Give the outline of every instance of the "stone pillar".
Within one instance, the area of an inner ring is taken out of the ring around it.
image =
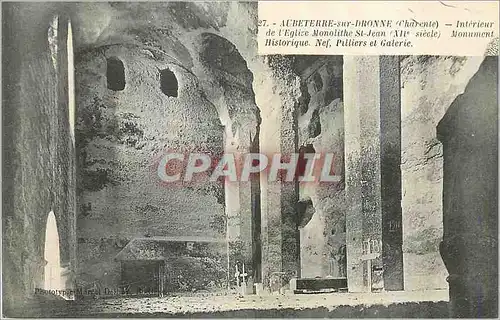
[[[253,290],[253,283],[260,281],[260,182],[258,176],[252,176],[250,181],[225,181],[225,194],[226,212],[228,221],[227,230],[227,235],[229,254],[228,268],[231,283],[236,283],[236,279],[232,277],[236,270],[236,265],[241,273],[243,265],[245,263],[245,271],[248,275],[247,288],[250,294]],[[226,153],[233,153],[238,166],[243,165],[246,154],[259,152],[258,141],[258,124],[248,123],[246,127],[240,126],[235,137],[231,137],[227,129]]]
[[[251,225],[252,247],[252,261],[253,279],[253,283],[262,283],[262,253],[261,230],[261,196],[260,177],[260,173],[257,173],[255,177],[251,181],[251,189],[250,187],[251,195]],[[259,146],[260,124],[259,124],[250,148],[251,153],[258,153],[260,149]]]
[[[245,264],[245,268],[248,274],[252,274],[252,256],[251,217],[252,219],[251,187],[250,183],[236,181],[234,182],[226,180],[225,185],[225,198],[227,221],[228,260],[229,280],[232,286],[236,285],[236,280],[233,276],[237,268],[241,273],[243,264]],[[230,148],[226,146],[226,153],[232,153],[237,157],[243,157],[249,150],[246,146],[243,151]]]
[[[272,181],[268,183],[267,192],[266,214],[262,218],[266,226],[264,231],[266,234],[263,240],[266,253],[262,258],[263,268],[263,277],[264,285],[272,291],[276,291],[288,284],[290,279],[294,277],[300,277],[300,232],[298,228],[298,210],[299,193],[297,181],[289,182]],[[281,132],[281,155],[295,153],[297,145],[296,142],[296,130],[292,128],[293,124],[292,119],[282,121],[280,130]]]
[[[290,182],[281,182],[280,188],[281,190],[280,202],[281,234],[282,270],[285,275],[284,281],[288,282],[293,277],[300,277],[300,232],[298,228],[299,222],[298,217],[299,188],[297,178]],[[298,153],[298,133],[297,114],[294,106],[282,109],[281,136],[281,156]]]
[[[402,209],[401,205],[402,197],[401,162],[401,96],[400,73],[400,56],[381,56],[379,60],[380,80],[380,147],[381,169],[381,198],[382,220],[382,234],[383,250],[382,250],[384,289],[390,291],[404,290],[403,269],[402,238]]]
[[[262,281],[265,288],[275,291],[288,287],[289,280],[294,277],[300,277],[300,236],[298,216],[299,189],[297,180],[291,181],[268,181],[268,176],[262,173],[262,232],[261,236],[262,246]],[[298,139],[296,103],[300,95],[300,82],[293,72],[287,59],[283,57],[272,57],[270,64],[274,70],[274,80],[273,90],[278,89],[274,94],[275,99],[270,100],[262,117],[260,144],[262,152],[268,156],[270,165],[274,154],[280,154],[285,157],[298,152]],[[282,162],[289,161],[282,158]]]
[[[399,57],[385,57],[345,56],[344,61],[344,111],[345,133],[346,191],[347,200],[351,205],[346,214],[347,272],[349,292],[370,292],[374,290],[403,290],[401,210],[400,133],[401,128],[400,107]]]

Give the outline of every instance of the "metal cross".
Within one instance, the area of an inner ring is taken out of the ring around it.
[[[371,252],[372,250],[371,242],[369,239],[367,242],[367,247],[365,252],[363,249],[363,254],[360,258],[361,261],[366,261],[368,271],[367,273],[367,277],[368,291],[371,292],[372,290],[372,260],[377,259],[382,254],[379,252]]]
[[[235,274],[235,276],[238,288],[240,285],[240,274],[237,263],[235,266],[236,271]]]
[[[245,279],[246,281],[245,277],[249,275],[245,272],[245,264],[243,263],[241,276],[242,278],[242,283],[244,284],[246,283]]]

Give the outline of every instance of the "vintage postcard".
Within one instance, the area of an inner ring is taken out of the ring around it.
[[[215,318],[498,318],[498,79],[499,1],[205,1],[119,2],[2,2],[2,316],[8,318],[210,317]]]

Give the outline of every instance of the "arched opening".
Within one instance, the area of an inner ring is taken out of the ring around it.
[[[201,33],[199,41],[200,48],[199,59],[204,73],[200,78],[204,78],[203,85],[208,98],[217,107],[220,119],[225,128],[225,135],[226,139],[225,152],[238,154],[242,155],[247,152],[258,153],[259,145],[260,112],[255,102],[255,96],[252,85],[253,75],[249,69],[247,63],[234,44],[219,35],[208,33]],[[252,278],[249,282],[257,283],[261,282],[261,263],[262,257],[260,241],[261,220],[260,207],[260,176],[254,175],[249,184],[226,181],[224,185],[225,199],[225,224],[227,251],[227,279],[228,287],[233,287],[242,279],[233,277],[234,270],[244,271]],[[245,194],[252,198],[248,202],[242,195]],[[231,221],[239,221],[232,226]]]
[[[107,85],[108,89],[115,91],[120,91],[124,90],[126,81],[125,80],[125,71],[123,62],[119,59],[115,57],[107,58]]]
[[[344,122],[342,101],[343,97],[341,87],[343,58],[339,56],[297,56],[289,61],[292,70],[300,79],[300,89],[295,108],[298,112],[298,128],[297,132],[299,159],[296,176],[305,178],[299,184],[299,199],[314,199],[305,212],[305,217],[299,225],[300,235],[300,263],[301,277],[322,279],[331,278],[336,278],[339,283],[327,285],[332,286],[332,290],[344,290],[347,285],[346,264],[345,208],[343,192],[343,182],[324,183],[321,177],[328,173],[337,176],[342,180],[344,170],[343,161],[344,148],[343,143]],[[313,164],[309,169],[305,167]],[[319,283],[324,280],[315,280]]]
[[[49,290],[64,289],[64,284],[62,274],[62,269],[60,265],[60,256],[59,237],[56,219],[53,211],[51,211],[48,216],[46,226],[45,239],[44,258],[46,262],[44,273],[44,289]]]
[[[175,75],[172,71],[168,69],[163,69],[165,70],[160,70],[160,88],[162,92],[166,95],[170,97],[177,97],[178,95],[178,83],[177,79]]]

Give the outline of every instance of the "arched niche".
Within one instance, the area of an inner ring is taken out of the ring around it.
[[[64,289],[65,284],[62,276],[62,272],[60,254],[60,248],[59,235],[56,218],[54,212],[51,210],[47,218],[45,233],[44,258],[46,263],[44,270],[44,289],[47,290]]]
[[[107,58],[107,69],[106,73],[107,81],[107,85],[108,89],[115,91],[120,91],[124,90],[126,82],[125,77],[125,70],[123,62],[119,58],[115,57]]]

